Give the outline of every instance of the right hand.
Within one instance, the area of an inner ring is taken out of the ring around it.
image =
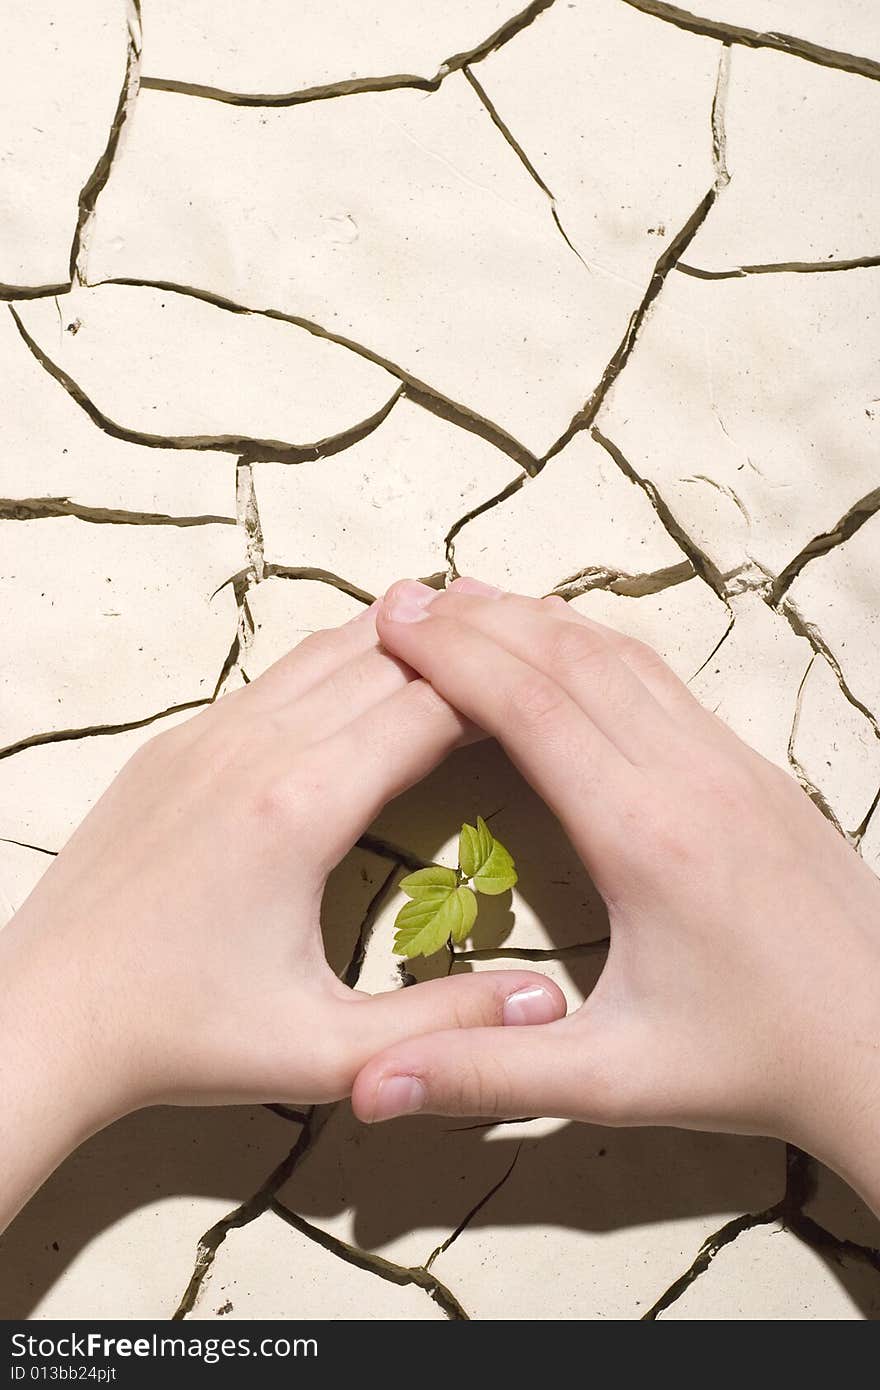
[[[653,1124],[768,1134],[792,1139],[828,1160],[878,1204],[880,1130],[880,883],[789,776],[759,756],[702,706],[651,649],[578,615],[558,599],[536,600],[501,594],[469,579],[440,594],[410,582],[395,585],[380,608],[376,624],[384,646],[427,679],[449,702],[501,742],[512,760],[554,810],[607,904],[611,926],[610,956],[595,990],[576,1014],[539,1027],[434,1033],[397,1043],[370,1061],[357,1077],[352,1103],[367,1122],[415,1110],[503,1117],[544,1114],[608,1124]]]

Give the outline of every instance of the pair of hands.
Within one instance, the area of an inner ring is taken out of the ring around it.
[[[537,1113],[609,1124],[664,1124],[785,1136],[825,1158],[878,1206],[880,1189],[880,884],[791,779],[762,759],[699,704],[652,650],[574,613],[561,599],[528,600],[462,579],[441,593],[407,580],[350,624],[309,638],[256,681],[143,748],[124,769],[0,937],[0,1055],[6,1100],[0,1154],[7,1176],[0,1225],[77,1142],[118,1115],[147,1104],[333,1100],[352,1092],[354,1109],[367,1122],[417,1110],[501,1117]],[[568,1018],[560,991],[545,977],[515,971],[459,976],[372,998],[344,988],[324,959],[318,916],[326,877],[386,802],[416,782],[477,729],[495,737],[558,817],[608,906],[612,941],[606,968],[589,1000]]]

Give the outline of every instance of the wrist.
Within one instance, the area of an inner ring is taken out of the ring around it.
[[[880,1215],[880,1074],[865,1080],[844,1106],[837,1107],[833,1115],[826,1115],[819,1126],[805,1126],[803,1136],[795,1136],[795,1142],[839,1174],[876,1214]]]
[[[880,998],[867,1016],[855,1007],[849,1015],[843,1013],[833,1035],[818,1039],[805,1093],[784,1135],[839,1174],[880,1215]]]
[[[109,1032],[107,1011],[101,996],[99,963],[65,951],[64,933],[37,921],[32,911],[21,911],[0,933],[0,1096],[3,1105],[0,1132],[0,1230],[60,1162],[86,1138],[135,1106],[123,1049]]]

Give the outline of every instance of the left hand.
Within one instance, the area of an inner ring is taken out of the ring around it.
[[[326,878],[386,802],[423,777],[462,740],[469,726],[428,684],[379,647],[372,611],[340,628],[313,634],[256,681],[144,746],[118,776],[0,937],[0,1072],[4,1098],[0,1169],[21,1198],[76,1142],[121,1113],[151,1103],[324,1102],[349,1094],[355,1076],[372,1054],[416,1032],[502,1023],[509,997],[508,1020],[541,1022],[566,1011],[560,991],[543,977],[508,971],[439,980],[372,998],[343,987],[325,960],[318,917]]]

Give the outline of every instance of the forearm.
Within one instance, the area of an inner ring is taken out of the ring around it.
[[[92,1001],[94,985],[87,980],[86,971],[94,978],[100,972],[94,961],[65,960],[51,934],[44,937],[30,930],[32,923],[20,914],[0,932],[0,1212],[0,1231],[5,1227],[60,1162],[84,1140],[127,1108],[118,1078],[118,1057],[108,1060],[100,1011]]]

